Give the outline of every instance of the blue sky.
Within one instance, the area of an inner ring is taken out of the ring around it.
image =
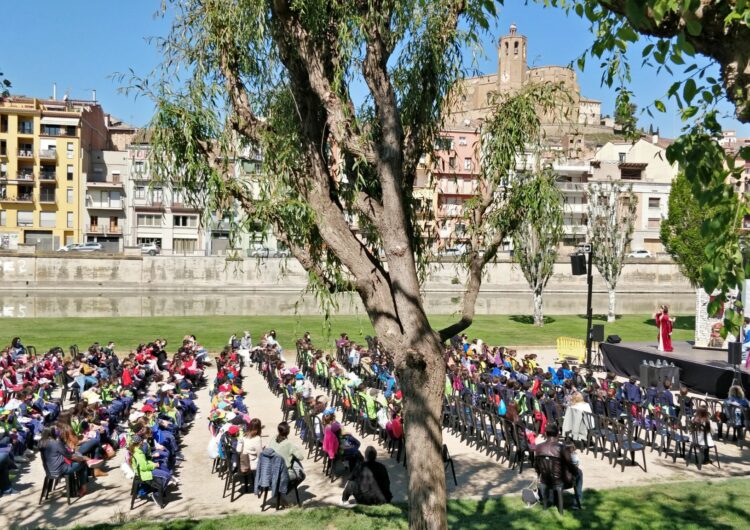
[[[146,74],[160,62],[157,51],[147,38],[166,35],[169,21],[154,17],[161,0],[102,1],[98,0],[70,0],[60,1],[26,0],[22,2],[2,1],[3,30],[0,34],[0,68],[13,83],[13,93],[42,97],[52,96],[52,83],[57,83],[58,98],[68,91],[71,98],[90,99],[92,89],[97,89],[97,97],[107,112],[138,125],[147,124],[153,107],[148,100],[118,93],[118,81],[111,78],[112,74],[130,69],[141,75]],[[496,44],[498,36],[506,33],[511,22],[518,24],[518,31],[528,37],[528,61],[531,66],[566,65],[578,57],[591,41],[587,23],[574,16],[566,17],[561,11],[509,0],[507,7],[501,8],[498,25],[483,37],[484,53],[477,65],[481,73],[495,73],[497,61]],[[674,79],[665,72],[657,76],[655,69],[639,70],[640,54],[637,46],[635,51],[632,89],[641,108],[664,94]],[[600,86],[600,71],[592,60],[586,71],[578,74],[582,95],[603,101],[603,113],[612,114],[614,91]],[[666,114],[654,113],[654,118],[641,116],[640,125],[646,128],[653,122],[665,137],[677,135],[681,125],[674,106],[669,105]],[[750,136],[750,127],[729,118],[723,120],[725,128],[737,130],[739,136]],[[732,109],[727,105],[723,110],[730,116]]]

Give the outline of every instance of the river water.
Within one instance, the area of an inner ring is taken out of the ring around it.
[[[229,315],[309,315],[320,314],[320,310],[313,296],[291,291],[200,291],[181,292],[159,291],[36,291],[0,291],[0,318],[74,317],[119,317],[194,316]],[[695,294],[682,292],[673,294],[623,293],[617,295],[617,314],[636,314],[651,313],[657,304],[669,304],[671,314],[695,314]],[[515,292],[481,292],[477,302],[477,314],[530,314],[532,310],[531,293]],[[549,315],[586,314],[586,294],[582,292],[551,292],[544,295],[544,312]],[[460,292],[429,292],[424,295],[427,314],[452,314],[460,309]],[[345,295],[339,298],[338,314],[364,313],[356,296]],[[594,314],[603,314],[607,312],[608,301],[606,293],[595,293],[593,297]]]

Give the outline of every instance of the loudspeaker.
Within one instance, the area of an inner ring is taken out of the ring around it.
[[[607,336],[606,342],[612,344],[617,344],[621,342],[621,338],[617,335],[611,335]]]
[[[572,275],[583,275],[587,274],[586,256],[582,254],[574,254],[570,256],[572,271]]]
[[[728,342],[728,363],[732,365],[737,365],[741,364],[742,350],[742,343],[738,342]]]
[[[592,341],[597,342],[604,342],[604,325],[598,324],[592,325],[591,335],[592,333]]]

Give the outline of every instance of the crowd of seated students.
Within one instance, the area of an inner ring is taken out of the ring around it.
[[[566,487],[573,487],[581,500],[583,475],[572,439],[576,441],[586,440],[586,436],[580,437],[563,421],[567,415],[578,412],[609,417],[629,428],[637,427],[647,443],[655,443],[655,432],[667,421],[677,422],[688,431],[702,432],[701,444],[705,464],[710,462],[709,450],[715,446],[711,434],[713,420],[720,437],[722,425],[733,427],[735,436],[742,440],[748,427],[748,404],[741,387],[732,387],[729,398],[724,403],[691,397],[687,388],[683,386],[674,395],[669,381],[643,389],[635,377],[621,383],[612,372],[596,379],[593,372],[563,363],[558,367],[541,368],[535,354],[520,356],[516,351],[484,344],[479,338],[469,341],[466,336],[453,338],[445,350],[446,368],[445,394],[447,407],[462,406],[455,403],[484,407],[515,424],[522,435],[520,443],[532,459],[537,444],[543,444],[549,453],[549,439],[553,437],[556,450],[565,464]],[[314,348],[307,336],[298,342],[299,363],[311,367],[313,379],[326,373],[325,384],[344,389],[344,396],[356,395],[367,401],[369,392],[363,384],[364,378],[370,386],[384,388],[384,381],[391,381],[377,410],[395,412],[400,405],[391,401],[398,382],[377,342],[368,340],[368,349],[352,343],[345,333],[335,342],[339,355],[335,358]],[[292,394],[295,401],[312,410],[320,410],[320,404],[299,391],[299,382]],[[290,386],[289,375],[281,362],[275,366],[284,389]],[[403,425],[395,424],[403,437]],[[348,405],[345,397],[341,406]],[[710,406],[715,412],[709,415]]]
[[[211,440],[209,444],[209,454],[218,462],[224,462],[226,467],[219,469],[221,475],[238,475],[244,478],[246,490],[253,483],[253,490],[258,494],[263,487],[268,487],[273,497],[279,494],[279,500],[304,480],[304,469],[301,463],[305,456],[300,447],[289,438],[290,428],[286,422],[281,422],[277,429],[278,433],[267,445],[263,441],[261,420],[250,415],[244,397],[242,370],[244,363],[263,355],[272,353],[278,359],[281,353],[281,347],[275,339],[275,332],[271,331],[263,337],[259,345],[253,348],[247,331],[241,344],[234,335],[216,360],[217,374],[212,386],[209,425]],[[274,464],[284,469],[275,470]],[[271,480],[271,476],[284,478]],[[273,463],[276,458],[279,464]]]
[[[69,356],[58,346],[40,356],[33,347],[26,348],[17,337],[0,354],[0,369],[3,375],[0,391],[0,488],[4,494],[16,493],[9,482],[9,471],[19,476],[33,451],[39,450],[46,477],[55,478],[68,476],[73,495],[86,495],[89,480],[106,474],[103,461],[112,458],[119,447],[129,447],[128,463],[133,456],[143,463],[150,456],[163,461],[163,467],[170,467],[179,455],[174,436],[197,412],[191,389],[202,380],[202,369],[196,361],[196,344],[188,337],[170,363],[167,359],[166,342],[160,339],[139,346],[121,361],[115,353],[115,345],[111,342],[103,346],[96,342],[83,353],[72,347]],[[136,400],[146,394],[150,383],[159,380],[162,385],[156,394],[147,394],[142,410],[133,413]],[[149,463],[140,467],[148,479]],[[59,397],[53,398],[52,392],[59,389]],[[149,451],[149,446],[158,450],[154,453]]]

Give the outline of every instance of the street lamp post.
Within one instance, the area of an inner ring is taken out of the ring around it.
[[[593,312],[592,303],[593,281],[593,258],[594,252],[593,245],[586,243],[583,247],[583,251],[588,254],[587,267],[587,286],[588,290],[587,295],[587,318],[586,341],[586,368],[591,369],[592,353],[592,326]]]

